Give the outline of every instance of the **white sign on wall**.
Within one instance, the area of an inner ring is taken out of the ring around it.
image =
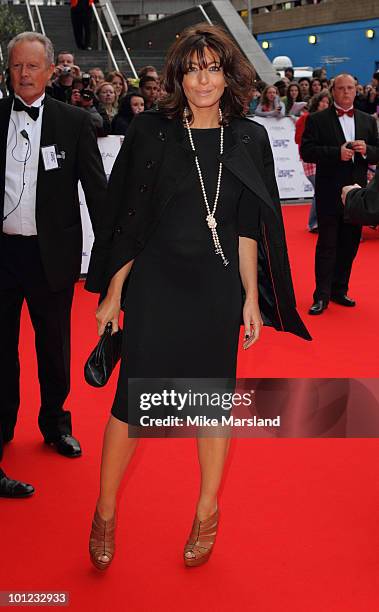
[[[252,120],[264,126],[267,131],[272,149],[274,158],[276,178],[281,199],[312,198],[314,189],[304,173],[302,163],[299,155],[298,146],[295,142],[295,121],[288,117],[278,119],[274,118],[253,117]]]

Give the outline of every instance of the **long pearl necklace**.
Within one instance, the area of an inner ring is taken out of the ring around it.
[[[215,216],[217,208],[220,190],[222,171],[222,162],[220,162],[219,167],[216,192],[213,208],[211,211],[206,193],[202,174],[199,162],[193,140],[191,129],[188,121],[187,112],[185,111],[184,116],[185,124],[187,129],[192,150],[195,154],[195,161],[202,191],[207,213],[206,222],[211,231],[212,237],[214,243],[216,255],[220,255],[223,261],[224,266],[227,266],[229,262],[225,256],[222,248],[219,239],[216,227],[217,227],[217,222]],[[224,127],[222,123],[222,113],[220,108],[219,110],[221,124],[220,133],[220,154],[223,154],[224,138]]]

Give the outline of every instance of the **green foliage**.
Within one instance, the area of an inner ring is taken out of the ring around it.
[[[1,47],[3,55],[5,61],[6,52],[6,48],[9,41],[15,36],[19,33],[27,30],[27,27],[22,17],[16,15],[11,11],[7,5],[0,5],[0,35]]]

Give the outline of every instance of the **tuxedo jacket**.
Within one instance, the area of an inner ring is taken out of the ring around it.
[[[358,110],[354,110],[355,132],[355,140],[364,140],[367,145],[367,154],[366,158],[359,154],[355,154],[354,161],[341,162],[340,151],[341,147],[346,141],[335,107],[333,105],[328,109],[310,114],[307,120],[300,149],[302,159],[306,162],[316,163],[316,176],[315,191],[317,206],[317,214],[326,215],[343,215],[343,205],[341,199],[342,186],[358,183],[363,187],[367,185],[367,168],[369,163],[379,163],[379,144],[376,120],[371,116]]]
[[[37,179],[36,208],[36,221],[39,247],[43,266],[50,288],[55,292],[67,287],[74,283],[80,274],[82,251],[82,231],[78,190],[78,180],[82,183],[91,220],[95,232],[98,224],[98,217],[105,203],[107,182],[100,153],[98,149],[96,136],[89,115],[81,110],[46,96],[44,106],[42,122],[40,147],[52,145],[57,145],[58,151],[63,152],[64,158],[60,160],[62,167],[46,171],[40,154]],[[4,199],[7,137],[13,98],[0,100],[0,208],[1,220],[4,215]],[[2,235],[0,232],[0,258]]]
[[[351,190],[347,195],[345,206],[344,215],[345,220],[351,223],[366,225],[379,225],[379,168],[377,168],[375,176],[366,188]]]
[[[131,124],[113,168],[109,182],[106,212],[98,231],[92,252],[86,284],[88,290],[104,294],[113,275],[130,260],[134,259],[143,248],[159,222],[166,207],[175,197],[178,188],[184,179],[194,168],[195,160],[182,120],[165,118],[159,111],[148,111],[136,117]],[[262,126],[243,118],[231,121],[232,146],[217,157],[249,190],[252,206],[260,207],[259,274],[260,306],[264,322],[282,331],[289,331],[307,339],[310,337],[296,310],[279,197],[275,177],[272,153],[266,131]]]

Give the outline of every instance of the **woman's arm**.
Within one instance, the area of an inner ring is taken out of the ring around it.
[[[239,264],[241,280],[246,294],[243,310],[243,317],[245,332],[245,340],[242,348],[246,349],[253,345],[259,338],[261,329],[263,323],[260,312],[258,303],[257,260],[257,242],[251,238],[239,237]]]
[[[104,332],[105,327],[108,322],[112,322],[112,329],[114,333],[119,329],[119,317],[121,306],[121,294],[123,285],[131,270],[134,260],[131,260],[116,272],[112,278],[109,285],[106,297],[100,304],[96,312],[96,318],[98,326],[98,334],[101,336]]]
[[[263,117],[277,117],[277,112],[275,109],[270,111],[263,111],[261,105],[259,104],[256,109],[255,111],[255,115]]]

